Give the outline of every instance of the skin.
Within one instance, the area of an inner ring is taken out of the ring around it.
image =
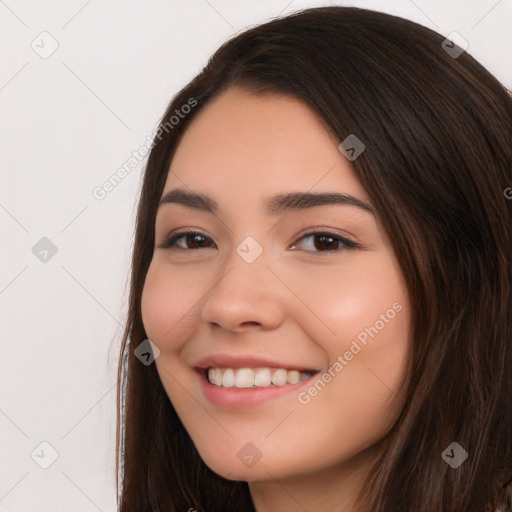
[[[141,308],[147,336],[162,351],[155,362],[164,388],[206,465],[227,479],[247,481],[258,512],[313,511],[350,511],[375,454],[371,447],[387,433],[398,413],[409,344],[409,306],[406,287],[390,243],[375,215],[351,205],[324,205],[271,216],[262,209],[265,198],[283,192],[341,192],[371,203],[354,173],[351,162],[337,149],[340,142],[304,102],[287,95],[258,95],[233,86],[207,105],[188,127],[173,158],[163,194],[178,187],[208,194],[220,204],[217,215],[178,204],[161,205],[155,223],[155,250],[144,285]],[[205,398],[194,364],[207,353],[250,354],[326,371],[366,327],[372,326],[397,302],[402,309],[360,350],[308,404],[299,403],[295,391],[252,407],[238,408],[217,406]],[[353,250],[337,243],[322,245],[307,233],[325,230],[363,245]],[[249,234],[261,245],[263,253],[249,265],[235,250]],[[194,239],[182,237],[175,248],[159,248],[172,232],[189,228],[207,237],[199,240],[204,248],[195,248]],[[263,454],[252,468],[242,464],[236,453],[249,441]]]

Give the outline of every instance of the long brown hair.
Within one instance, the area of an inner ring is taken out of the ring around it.
[[[505,496],[506,485],[512,481],[512,201],[506,198],[512,184],[512,99],[509,91],[466,52],[454,57],[440,34],[397,16],[351,7],[311,8],[265,23],[233,37],[217,50],[203,70],[172,99],[163,117],[144,172],[135,231],[128,316],[119,360],[118,381],[117,469],[120,512],[168,511],[247,512],[254,510],[247,483],[229,481],[212,472],[201,459],[164,390],[154,364],[146,366],[135,357],[134,349],[147,338],[141,318],[141,294],[153,251],[156,210],[171,161],[181,135],[205,105],[231,85],[243,86],[256,94],[289,93],[310,105],[342,142],[351,133],[364,142],[366,149],[352,164],[358,178],[363,185],[391,242],[408,288],[412,311],[411,351],[401,413],[386,437],[360,497],[359,510],[388,511],[479,512],[510,510],[510,497]],[[444,461],[441,454],[455,441],[469,453],[465,462],[455,470]],[[195,107],[177,121],[171,117],[193,99]]]

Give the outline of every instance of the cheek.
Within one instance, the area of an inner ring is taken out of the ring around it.
[[[380,254],[356,254],[343,260],[343,265],[330,265],[310,267],[306,278],[299,279],[291,273],[287,276],[292,288],[308,307],[309,313],[301,303],[297,306],[303,315],[296,314],[303,327],[322,348],[327,356],[327,364],[331,367],[340,355],[344,361],[334,369],[334,383],[327,386],[330,390],[317,402],[342,403],[347,411],[357,411],[361,417],[373,423],[376,429],[381,428],[383,418],[392,411],[388,408],[401,386],[408,355],[410,311],[406,285],[391,255],[384,252]]]
[[[346,256],[341,264],[311,265],[303,270],[295,268],[280,267],[280,276],[300,301],[296,306],[303,313],[295,317],[302,320],[304,329],[310,333],[313,339],[326,341],[321,342],[324,348],[341,349],[341,344],[356,337],[377,322],[377,327],[382,327],[381,315],[389,311],[388,319],[393,318],[394,322],[386,322],[384,330],[390,331],[390,326],[398,332],[402,332],[407,323],[399,324],[396,317],[404,317],[408,300],[406,286],[389,253],[358,253]],[[397,301],[402,307],[402,312],[398,313],[392,307]],[[294,298],[290,297],[291,303],[295,303]]]
[[[386,253],[367,262],[362,257],[358,262],[357,272],[336,275],[334,283],[338,293],[329,295],[330,304],[326,301],[322,306],[328,315],[326,321],[330,322],[336,334],[329,346],[332,361],[341,355],[345,361],[334,386],[330,390],[332,403],[344,403],[348,410],[357,412],[359,428],[372,424],[376,437],[384,432],[401,406],[400,393],[410,345],[410,312],[406,286],[391,257]]]
[[[406,287],[400,275],[395,269],[393,263],[384,253],[380,258],[375,258],[367,262],[362,259],[356,270],[350,274],[334,276],[337,293],[330,295],[330,302],[322,305],[328,316],[329,321],[335,326],[334,330],[344,338],[348,337],[365,340],[365,335],[375,334],[375,328],[380,333],[385,331],[393,337],[392,330],[397,334],[407,335],[406,323],[402,323],[408,303]]]
[[[192,317],[195,311],[194,307],[200,300],[203,286],[200,281],[194,283],[194,277],[184,272],[178,272],[158,261],[153,261],[150,266],[146,277],[141,299],[141,312],[143,324],[148,338],[155,342],[161,350],[171,347],[173,339],[181,339],[192,327]]]

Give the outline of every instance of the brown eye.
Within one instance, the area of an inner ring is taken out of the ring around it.
[[[304,244],[306,247],[305,251],[320,252],[338,252],[343,249],[351,249],[361,247],[357,243],[340,236],[333,233],[319,232],[312,232],[314,233],[309,233],[300,238],[303,240],[309,240]],[[298,244],[293,244],[292,249],[297,248]]]
[[[329,237],[325,235],[315,235],[315,248],[319,250],[333,250],[337,249],[341,241],[333,237]]]
[[[196,232],[189,231],[183,232],[175,233],[168,238],[159,248],[167,249],[168,248],[178,248],[187,250],[188,249],[196,249],[207,248],[212,245],[205,245],[205,240],[211,240],[210,238],[203,234]],[[183,238],[184,244],[180,242]]]

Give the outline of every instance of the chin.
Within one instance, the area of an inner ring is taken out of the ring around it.
[[[233,481],[243,481],[250,482],[265,481],[274,478],[287,478],[298,474],[297,468],[293,469],[290,465],[289,461],[283,465],[282,461],[273,461],[263,457],[251,466],[247,466],[239,459],[243,459],[243,453],[239,458],[237,454],[232,457],[228,457],[224,454],[219,454],[211,455],[205,457],[201,454],[202,461],[215,473],[223,478]]]

